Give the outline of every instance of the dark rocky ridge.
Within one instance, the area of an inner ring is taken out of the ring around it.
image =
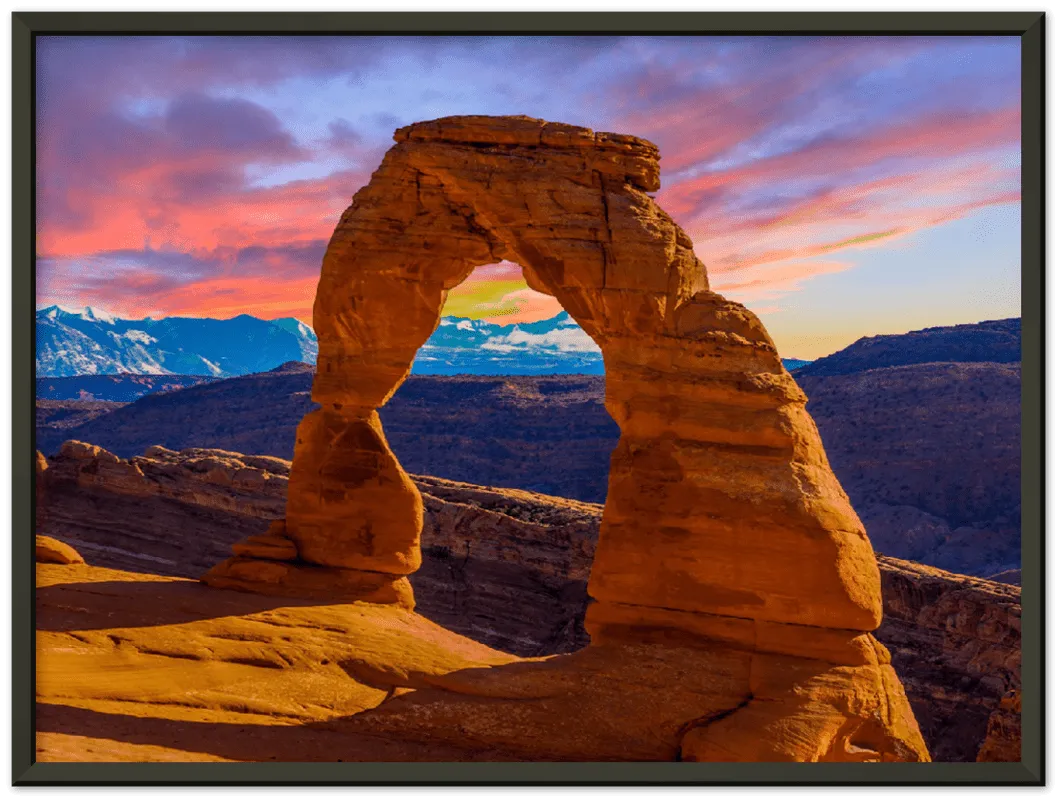
[[[1011,318],[970,324],[928,328],[903,334],[885,335],[862,338],[845,348],[795,371],[796,378],[841,375],[881,368],[943,362],[973,363],[977,362],[1016,363],[1021,361],[1021,318]]]
[[[808,409],[817,423],[832,467],[866,526],[877,551],[958,572],[987,576],[1021,567],[1021,366],[1017,364],[973,363],[938,363],[870,370],[854,374],[823,377],[799,375],[798,380],[810,399]]]
[[[51,400],[38,398],[36,402],[35,423],[38,434],[38,441],[42,438],[66,439],[66,433],[95,419],[107,415],[127,404],[118,402],[87,400]]]
[[[36,379],[36,397],[40,400],[62,401],[67,400],[94,400],[124,403],[132,402],[148,394],[177,390],[217,380],[211,376],[185,375],[149,375],[124,373],[113,375],[83,375],[68,377],[45,377]]]
[[[866,526],[877,552],[984,577],[1020,567],[1020,367],[1016,364],[919,364],[830,377],[800,376],[832,466]],[[483,485],[526,489],[595,503],[605,499],[610,454],[617,440],[617,428],[603,406],[604,378],[591,376],[501,377],[411,376],[381,413],[390,445],[408,471]],[[133,456],[158,443],[174,449],[211,447],[291,458],[297,422],[310,410],[311,366],[288,365],[279,371],[235,378],[141,399],[75,426],[50,422],[38,413],[38,448],[50,455],[69,437],[97,443],[122,456]]]
[[[444,475],[448,479],[531,490],[599,503],[605,498],[609,457],[617,441],[617,427],[603,407],[603,376],[491,377],[411,376],[381,413],[389,443],[409,472]],[[310,365],[285,365],[271,372],[239,377],[159,395],[150,395],[75,429],[38,427],[37,448],[51,456],[68,437],[96,443],[123,457],[130,457],[157,443],[173,449],[208,447],[292,458],[297,423],[315,406],[310,397],[313,369]]]

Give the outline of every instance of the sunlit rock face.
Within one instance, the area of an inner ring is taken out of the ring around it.
[[[284,526],[271,535],[292,542],[298,556],[287,561],[258,558],[247,548],[206,576],[207,582],[270,593],[308,591],[314,571],[349,588],[363,581],[375,603],[383,580],[395,603],[411,604],[402,578],[419,568],[423,499],[387,445],[378,412],[409,373],[417,351],[438,326],[447,293],[480,265],[505,260],[520,263],[530,288],[554,296],[602,350],[606,373],[606,406],[622,431],[611,461],[608,497],[589,583],[591,652],[618,647],[632,674],[642,667],[636,646],[666,647],[672,638],[715,648],[697,669],[725,672],[723,690],[677,726],[684,760],[927,760],[926,749],[885,649],[869,635],[882,619],[880,577],[867,536],[827,461],[803,394],[784,368],[772,340],[755,314],[709,290],[706,269],[693,252],[691,240],[647,193],[659,189],[659,150],[646,140],[523,117],[452,117],[401,128],[382,163],[342,216],[326,251],[313,312],[320,350],[312,397],[322,408],[306,415],[298,430]],[[530,735],[524,724],[546,739],[561,717],[559,700],[529,720],[474,701],[451,702],[427,696],[381,709],[376,724],[401,728],[426,714],[442,728],[472,716],[484,737],[505,742]],[[504,672],[453,692],[517,698],[520,673]],[[590,729],[568,743],[571,755],[600,755]],[[614,698],[599,691],[584,697],[610,703]],[[592,666],[595,656],[577,654],[574,661]]]

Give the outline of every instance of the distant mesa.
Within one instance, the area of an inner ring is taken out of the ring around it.
[[[311,364],[299,361],[289,361],[269,370],[270,373],[279,374],[311,374],[315,371],[315,367]]]
[[[99,401],[129,403],[149,394],[179,390],[221,379],[213,376],[191,375],[168,375],[125,373],[110,374],[92,374],[55,377],[38,377],[36,381],[36,397],[38,401]]]
[[[971,362],[1017,363],[1021,361],[1021,318],[1011,318],[999,320],[951,326],[933,327],[901,334],[882,335],[862,338],[842,350],[797,369],[798,376],[830,376],[848,374],[873,369],[939,362]]]

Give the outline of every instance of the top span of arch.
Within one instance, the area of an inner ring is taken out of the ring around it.
[[[591,165],[596,169],[603,168],[647,193],[660,189],[659,149],[654,143],[634,136],[607,132],[596,132],[588,128],[542,120],[526,116],[479,116],[455,116],[417,123],[398,129],[393,137],[396,142],[430,142],[500,148],[507,147],[545,148],[559,150],[594,151],[607,156],[600,163]]]
[[[691,240],[648,193],[659,188],[659,150],[645,139],[525,117],[458,116],[419,123],[397,130],[395,141],[369,182],[357,192],[335,229],[324,258],[314,309],[314,325],[320,345],[314,397],[320,403],[339,402],[374,408],[383,404],[407,375],[416,352],[438,324],[448,290],[462,282],[476,266],[505,260],[519,263],[531,289],[554,296],[608,357],[612,340],[668,334],[682,336],[695,313],[679,311],[708,286],[706,267],[695,257]],[[768,340],[763,328],[755,338]]]

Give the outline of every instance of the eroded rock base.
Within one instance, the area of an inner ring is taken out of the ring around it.
[[[203,583],[215,587],[273,596],[344,603],[360,601],[377,604],[392,604],[411,611],[415,604],[411,585],[406,577],[353,569],[322,566],[299,560],[295,543],[285,535],[284,520],[275,520],[271,524],[266,534],[250,536],[232,547],[234,555],[209,570],[201,579]]]
[[[567,760],[621,761],[724,760],[928,760],[915,723],[893,709],[908,707],[898,682],[872,646],[859,666],[749,651],[670,631],[608,629],[605,641],[569,655],[519,659],[464,638],[394,604],[318,602],[225,591],[191,581],[78,565],[38,566],[38,757],[42,760],[442,761]]]

